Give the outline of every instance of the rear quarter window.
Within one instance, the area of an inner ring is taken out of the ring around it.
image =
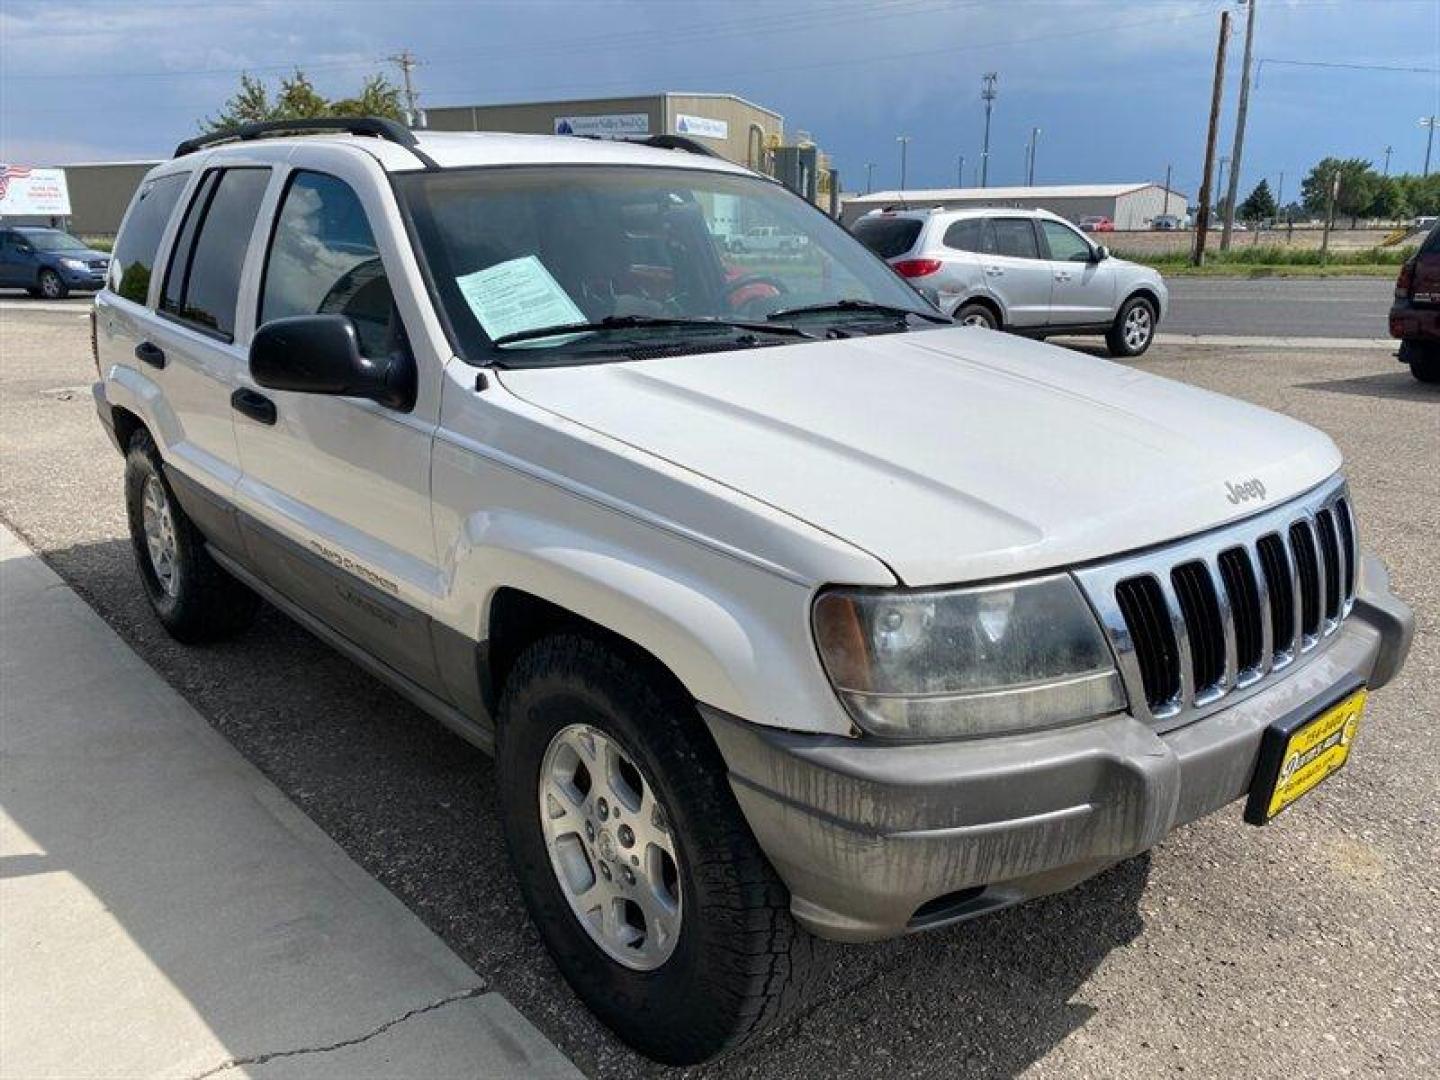
[[[857,222],[852,229],[852,234],[874,253],[886,259],[893,258],[906,254],[912,249],[921,231],[922,221],[912,218],[874,218],[866,217]]]
[[[988,220],[981,218],[970,218],[956,221],[947,228],[942,241],[945,246],[957,250],[971,252],[987,252],[993,249],[993,236],[987,240],[987,234],[991,231],[987,228]]]
[[[113,252],[108,285],[118,296],[143,305],[146,301],[160,239],[189,177],[190,173],[174,173],[141,184],[119,234]]]

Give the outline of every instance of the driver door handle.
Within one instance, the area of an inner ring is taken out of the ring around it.
[[[273,425],[277,422],[277,411],[273,401],[259,392],[246,388],[235,389],[231,397],[232,408],[262,424]]]

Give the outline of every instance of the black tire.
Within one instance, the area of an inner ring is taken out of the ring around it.
[[[968,325],[981,326],[987,329],[999,329],[999,322],[994,313],[987,305],[976,302],[971,302],[962,305],[956,312],[954,316],[955,321],[962,325]]]
[[[1142,296],[1132,296],[1122,306],[1106,336],[1107,349],[1113,357],[1136,357],[1145,353],[1153,342],[1158,319],[1155,305],[1148,299]],[[1136,324],[1135,328],[1130,325],[1133,319]],[[1136,330],[1143,327],[1143,335]]]
[[[1440,359],[1434,358],[1412,360],[1409,366],[1413,377],[1420,382],[1428,384],[1435,384],[1440,383]]]
[[[528,909],[558,967],[589,1008],[622,1039],[644,1055],[671,1065],[695,1064],[728,1052],[785,1016],[804,999],[824,968],[825,945],[801,929],[789,914],[789,895],[759,848],[729,788],[725,764],[689,699],[653,668],[648,658],[579,633],[546,638],[523,652],[506,682],[499,711],[497,756],[500,812],[510,854]],[[664,810],[677,857],[683,920],[671,955],[651,971],[632,971],[607,955],[581,925],[552,867],[539,814],[540,767],[555,734],[579,722],[601,730],[634,762]]]
[[[68,287],[60,276],[54,269],[45,268],[40,271],[37,281],[37,291],[39,296],[45,299],[56,300],[67,298],[69,292]]]
[[[182,642],[195,644],[220,640],[241,631],[251,623],[259,604],[259,597],[222,569],[209,555],[202,535],[185,514],[164,474],[161,458],[149,432],[141,427],[129,439],[125,470],[125,497],[132,542],[139,575],[152,609],[170,635]],[[146,533],[144,502],[148,483],[157,482],[170,517],[173,552],[167,564],[171,586],[165,584],[150,551]]]

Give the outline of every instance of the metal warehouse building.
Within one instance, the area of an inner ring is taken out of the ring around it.
[[[788,146],[781,114],[730,94],[661,92],[638,96],[493,105],[437,106],[425,110],[426,129],[436,131],[482,131],[572,135],[635,140],[661,134],[684,135],[715,151],[720,157],[781,179],[790,188],[834,215],[838,213],[838,180],[826,155],[801,131]],[[71,196],[72,214],[69,228],[80,236],[112,236],[144,174],[159,161],[63,164]]]
[[[783,142],[783,118],[777,113],[733,95],[665,92],[640,96],[489,105],[429,107],[425,111],[427,129],[435,131],[480,131],[586,135],[610,138],[640,138],[663,134],[677,134],[692,138],[733,162],[765,172],[768,151]]]
[[[931,189],[880,192],[846,199],[842,209],[842,222],[847,226],[871,210],[886,207],[996,208],[1045,209],[1076,222],[1084,216],[1106,216],[1112,220],[1117,230],[1149,229],[1154,219],[1164,214],[1185,215],[1188,202],[1186,195],[1155,183],[1137,182],[1113,184]]]

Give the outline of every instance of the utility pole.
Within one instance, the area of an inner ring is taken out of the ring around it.
[[[1229,11],[1222,11],[1213,80],[1212,97],[1206,143],[1205,157],[1194,253],[1192,259],[1194,266],[1203,266],[1210,211],[1211,181],[1223,88],[1225,52],[1229,31]]]
[[[981,164],[980,186],[984,188],[988,186],[988,170],[992,105],[997,95],[996,84],[999,75],[993,71],[982,76],[982,97],[985,109],[985,120]]]
[[[1428,177],[1430,165],[1434,130],[1438,119],[1436,115],[1420,118],[1419,125],[1428,129],[1424,169],[1421,177]]]
[[[1164,186],[1164,208],[1161,216],[1168,216],[1168,211],[1169,203],[1172,168],[1172,164],[1167,164]]]
[[[957,188],[963,188],[964,184],[963,177],[965,161],[965,155],[962,154],[958,156],[957,173]]]
[[[897,141],[900,145],[901,150],[900,165],[900,191],[902,192],[906,189],[907,171],[907,156],[908,144],[911,140],[910,136],[904,134],[897,136]]]
[[[1042,129],[1038,127],[1032,127],[1031,132],[1027,159],[1028,165],[1027,186],[1034,186],[1035,164],[1037,141]]]
[[[390,62],[396,63],[402,71],[408,123],[412,128],[423,128],[425,124],[424,117],[418,106],[418,95],[413,87],[412,72],[418,62],[410,50],[404,49],[399,53],[385,58]]]
[[[1393,148],[1392,146],[1388,145],[1384,148],[1385,161],[1383,174],[1387,179],[1388,176]]]
[[[1230,160],[1228,156],[1221,156],[1219,159],[1218,173],[1216,186],[1217,190],[1222,190],[1226,188],[1225,180],[1227,164]],[[1223,203],[1224,196],[1220,197]]]
[[[1341,184],[1341,172],[1336,168],[1329,189],[1325,217],[1324,228],[1320,250],[1320,265],[1324,266],[1326,262],[1328,253],[1328,245],[1338,194]]]
[[[866,163],[866,193],[869,194],[873,192],[873,172],[876,166],[876,163]]]
[[[1253,36],[1258,0],[1242,0],[1248,7],[1236,125],[1231,158],[1230,179],[1227,196],[1227,203],[1221,242],[1221,251],[1229,250],[1233,227],[1241,169],[1248,103]]]

